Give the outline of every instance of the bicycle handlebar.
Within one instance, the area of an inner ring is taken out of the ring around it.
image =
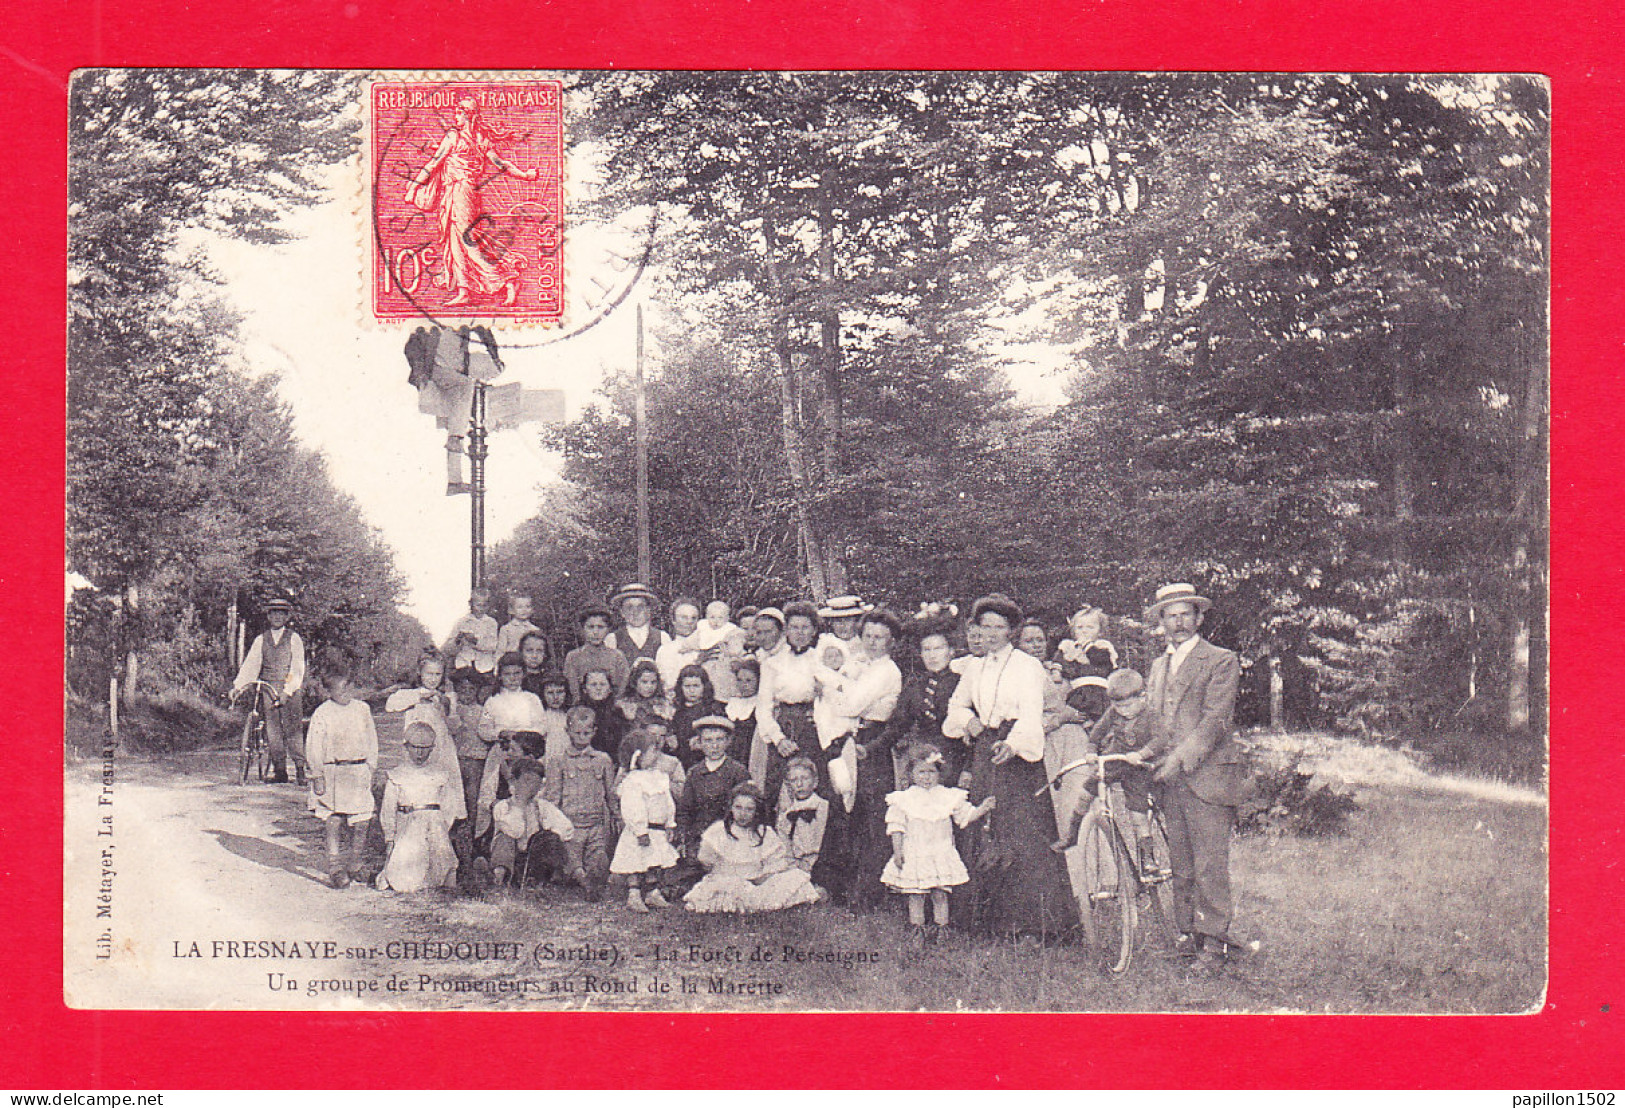
[[[251,689],[257,690],[262,689],[268,690],[274,696],[276,692],[275,687],[265,681],[256,679],[239,690],[233,690],[228,697],[229,702],[235,704],[239,697]]]
[[[1074,760],[1062,766],[1047,780],[1046,785],[1033,793],[1034,797],[1042,797],[1046,791],[1059,787],[1061,780],[1069,773],[1086,766],[1098,765],[1103,769],[1107,763],[1116,762],[1144,765],[1139,750],[1120,754],[1088,755]]]

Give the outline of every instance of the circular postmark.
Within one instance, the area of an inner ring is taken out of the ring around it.
[[[551,346],[592,329],[626,301],[649,264],[657,234],[658,210],[651,206],[606,222],[571,218],[566,214],[563,81],[533,75],[425,76],[377,79],[368,84],[368,313],[374,323],[455,326],[473,323],[519,329],[525,338],[505,340],[508,348]]]

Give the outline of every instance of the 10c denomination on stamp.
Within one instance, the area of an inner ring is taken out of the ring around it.
[[[562,320],[565,302],[562,257],[562,83],[548,80],[404,80],[374,83],[370,88],[371,309],[375,320],[478,319],[554,324]]]

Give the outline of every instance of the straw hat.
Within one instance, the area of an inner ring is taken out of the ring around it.
[[[1153,601],[1146,611],[1147,620],[1155,620],[1160,618],[1162,610],[1170,604],[1184,602],[1193,604],[1199,612],[1205,612],[1211,608],[1212,600],[1198,594],[1193,585],[1183,582],[1167,584],[1158,589]]]
[[[632,582],[623,586],[610,596],[609,603],[612,607],[619,608],[627,599],[643,599],[652,607],[658,606],[658,597],[649,587],[640,582]]]
[[[845,595],[832,598],[817,613],[822,619],[834,619],[860,617],[874,610],[874,605],[865,603],[860,597],[853,595]]]

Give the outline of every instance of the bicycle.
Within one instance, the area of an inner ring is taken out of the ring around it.
[[[274,689],[266,682],[256,680],[248,686],[231,694],[230,701],[234,706],[240,694],[252,689],[254,693],[249,713],[244,725],[240,747],[240,765],[239,784],[249,783],[251,770],[256,771],[260,784],[267,781],[270,770],[265,715],[262,706],[266,695],[275,696]]]
[[[1172,874],[1164,816],[1152,798],[1148,814],[1150,857],[1142,857],[1137,834],[1123,832],[1128,813],[1121,783],[1113,782],[1099,789],[1080,825],[1077,842],[1082,845],[1088,904],[1081,905],[1085,936],[1106,972],[1120,975],[1129,969],[1137,948],[1149,933],[1142,934],[1142,918],[1149,914],[1169,945],[1175,942]],[[1099,767],[1102,780],[1108,763],[1141,764],[1138,752],[1080,758],[1060,768],[1045,788],[1057,788],[1065,775],[1084,766]]]

